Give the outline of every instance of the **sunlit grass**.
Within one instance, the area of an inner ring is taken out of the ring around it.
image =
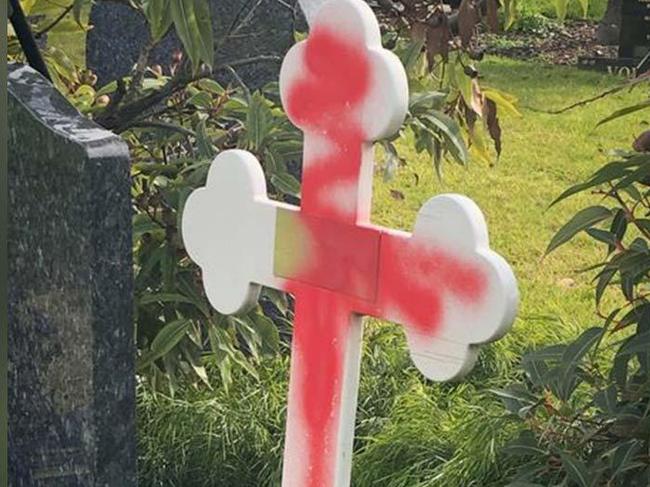
[[[541,14],[552,18],[556,16],[555,0],[519,0],[518,2],[520,13],[523,17],[537,14]],[[600,20],[605,12],[607,0],[589,0],[588,17],[593,19]],[[568,5],[568,17],[573,18],[583,18],[583,13],[580,0],[569,0]]]
[[[400,150],[409,162],[391,182],[376,178],[373,221],[386,226],[409,229],[420,206],[432,195],[455,191],[472,197],[484,211],[489,226],[492,246],[510,261],[520,282],[521,309],[513,330],[505,339],[485,349],[475,370],[461,384],[434,384],[424,379],[411,364],[401,333],[396,326],[373,322],[367,328],[359,403],[353,485],[390,487],[503,485],[510,465],[496,450],[512,433],[513,426],[503,419],[501,405],[486,389],[503,386],[516,374],[519,355],[529,347],[570,338],[598,321],[594,313],[591,275],[575,272],[598,260],[600,249],[583,238],[544,259],[543,254],[550,237],[569,216],[588,203],[590,196],[579,196],[547,211],[548,204],[566,187],[581,180],[607,160],[606,151],[629,144],[644,127],[639,118],[628,118],[594,129],[600,119],[640,95],[622,93],[561,115],[548,115],[539,111],[559,108],[609,88],[617,79],[572,69],[491,58],[483,64],[484,82],[519,96],[522,118],[503,115],[504,152],[495,168],[472,162],[469,170],[447,163],[442,181],[438,179],[427,156],[416,154],[409,140],[400,141]],[[140,477],[142,486],[278,486],[281,459],[288,359],[280,358],[263,362],[259,382],[240,374],[228,395],[216,384],[215,391],[181,394],[176,401],[140,394]],[[391,188],[404,193],[403,201],[391,197]]]

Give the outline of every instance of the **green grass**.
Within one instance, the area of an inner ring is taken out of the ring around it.
[[[391,182],[375,179],[374,222],[409,230],[420,207],[430,196],[444,192],[459,192],[474,198],[486,214],[493,247],[510,261],[520,282],[521,311],[510,335],[484,350],[475,370],[460,384],[432,384],[412,367],[400,330],[395,326],[372,321],[367,327],[357,421],[353,485],[362,487],[471,486],[503,485],[513,464],[498,454],[498,449],[513,433],[515,426],[503,417],[501,405],[486,389],[503,386],[518,373],[518,358],[527,348],[570,338],[596,322],[590,276],[575,271],[599,259],[599,248],[583,238],[542,260],[545,248],[554,231],[575,212],[589,202],[589,196],[579,196],[547,211],[547,204],[566,187],[581,180],[607,160],[604,151],[628,145],[643,128],[640,118],[629,117],[594,130],[598,120],[638,97],[638,93],[616,95],[556,117],[537,111],[562,107],[612,86],[617,79],[574,69],[490,58],[483,65],[484,83],[518,95],[523,118],[503,115],[504,152],[496,168],[474,163],[467,169],[447,163],[442,181],[438,180],[427,157],[415,153],[409,140],[400,141],[400,150],[409,162]],[[229,394],[216,385],[215,391],[186,392],[174,400],[141,392],[139,396],[140,474],[141,486],[278,486],[281,459],[288,359],[280,358],[264,361],[258,381],[239,373]],[[389,190],[398,189],[406,198],[396,201]]]
[[[555,6],[558,0],[518,0],[518,7],[521,17],[541,14],[554,19],[556,15],[556,10]],[[588,17],[592,19],[600,20],[605,12],[607,0],[589,0]],[[583,17],[583,11],[579,0],[569,0],[567,16],[570,18],[579,19]]]

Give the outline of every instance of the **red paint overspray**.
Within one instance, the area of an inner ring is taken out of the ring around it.
[[[344,211],[328,201],[328,191],[338,184],[348,185],[355,193],[351,199],[356,203],[364,138],[359,112],[371,85],[370,66],[365,45],[360,39],[341,38],[321,27],[317,27],[310,33],[304,52],[305,74],[290,87],[286,108],[293,121],[308,135],[313,134],[326,139],[329,146],[326,154],[303,162],[301,213],[356,224],[357,207],[353,204]],[[296,298],[292,368],[299,376],[299,383],[290,385],[290,400],[298,403],[305,429],[307,466],[304,487],[326,487],[334,484],[336,451],[345,355],[345,339],[352,309],[344,297],[311,286],[294,283],[288,291],[293,292]],[[309,259],[327,265],[326,256],[313,255]],[[310,273],[317,269],[323,269],[325,265],[315,265],[303,272]],[[302,274],[303,279],[313,282],[318,276]],[[315,239],[325,237],[316,233]]]
[[[446,296],[451,296],[469,305],[478,303],[484,296],[487,290],[487,278],[476,264],[465,261],[440,248],[429,248],[417,245],[408,238],[388,234],[384,234],[381,241],[380,255],[378,308],[380,317],[387,315],[387,310],[398,310],[402,323],[413,328],[422,334],[431,335],[435,333],[443,318],[443,304]]]
[[[361,242],[347,238],[339,243],[351,247],[332,256],[321,246],[309,257],[309,263],[291,279],[286,290],[295,294],[296,302],[289,409],[301,417],[288,418],[302,426],[299,443],[307,450],[296,452],[306,464],[293,466],[302,470],[296,487],[328,487],[334,484],[340,418],[348,333],[353,312],[385,317],[397,310],[402,322],[429,336],[434,335],[443,318],[443,303],[447,294],[470,304],[478,302],[486,292],[487,282],[479,268],[439,249],[420,248],[407,238],[390,234],[376,227],[379,243],[379,257],[374,275],[366,277],[373,282],[363,283],[361,273],[349,273],[350,286],[365,295],[379,282],[377,300],[366,301],[298,282],[319,283],[319,277],[332,266],[341,265],[334,256],[359,254]],[[304,160],[301,213],[355,225],[358,219],[359,183],[365,139],[360,119],[360,110],[371,86],[371,72],[365,44],[358,39],[342,39],[318,26],[311,33],[305,48],[305,74],[290,87],[286,108],[291,118],[308,136],[312,134],[327,140],[330,149],[311,160]],[[338,185],[349,189],[352,203],[343,209],[332,202],[328,192]],[[324,234],[320,227],[304,217],[301,222],[313,241],[336,239],[336,235]]]
[[[315,160],[304,161],[301,210],[322,217],[328,217],[352,223],[356,222],[356,207],[350,207],[344,212],[334,205],[327,203],[329,190],[335,185],[348,184],[354,193],[355,202],[360,169],[364,136],[360,121],[360,108],[368,93],[371,85],[371,70],[366,48],[361,39],[342,39],[322,27],[315,27],[306,43],[304,60],[307,73],[290,88],[286,109],[292,120],[307,134],[311,133],[326,139],[330,146],[326,154]]]
[[[291,399],[299,401],[302,423],[306,429],[304,437],[307,441],[307,463],[309,467],[305,472],[304,487],[325,487],[334,485],[335,457],[340,410],[347,329],[350,317],[349,306],[341,297],[326,290],[300,285],[296,292],[296,311],[293,336],[293,346],[296,352],[292,357],[291,367],[299,371],[293,378],[298,379],[298,384],[290,384],[297,389],[291,391],[298,396]]]

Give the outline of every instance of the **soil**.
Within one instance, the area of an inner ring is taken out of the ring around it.
[[[495,35],[485,33],[478,35],[474,48],[487,54],[494,54],[519,59],[538,59],[554,64],[569,65],[576,64],[579,57],[603,57],[614,58],[617,54],[617,46],[604,46],[598,43],[596,36],[597,23],[588,21],[567,21],[566,23],[546,22],[542,24],[524,29],[512,30]]]

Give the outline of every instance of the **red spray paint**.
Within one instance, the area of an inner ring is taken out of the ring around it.
[[[398,309],[406,322],[422,334],[433,335],[443,316],[443,303],[446,293],[468,302],[477,302],[485,294],[486,282],[479,269],[441,250],[419,248],[404,238],[386,233],[378,227],[363,227],[376,233],[376,238],[354,238],[354,232],[333,232],[331,225],[319,224],[315,217],[332,221],[348,227],[358,225],[359,209],[355,204],[343,211],[328,199],[328,191],[342,184],[353,192],[349,201],[358,202],[358,186],[365,140],[360,114],[372,84],[371,67],[365,43],[358,39],[342,39],[322,27],[316,27],[309,36],[304,53],[304,74],[290,87],[286,108],[293,121],[306,132],[327,140],[328,150],[304,162],[302,189],[301,223],[313,242],[333,241],[335,245],[312,245],[307,264],[289,279],[288,291],[294,293],[296,299],[290,400],[299,406],[299,418],[288,418],[304,426],[302,437],[306,439],[304,487],[327,487],[333,485],[336,466],[335,458],[345,365],[345,341],[353,313],[385,316],[388,309]],[[370,262],[345,262],[346,258],[360,259],[364,252],[371,254]],[[318,286],[326,280],[328,289]],[[338,239],[338,234],[353,236]]]

